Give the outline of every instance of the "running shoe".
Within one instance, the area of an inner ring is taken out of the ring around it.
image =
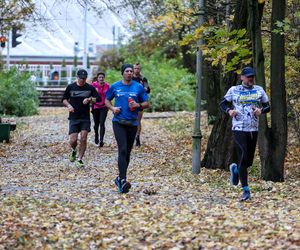
[[[76,150],[72,150],[72,151],[69,157],[70,162],[74,162],[76,159],[76,154],[77,154]]]
[[[244,190],[242,195],[240,201],[245,201],[250,199],[251,198],[250,194],[250,190]]]
[[[82,160],[81,159],[77,161],[76,164],[77,167],[81,168],[85,167],[85,166]]]
[[[118,176],[115,180],[115,185],[117,186],[119,194],[120,193],[128,193],[130,188],[131,188],[131,184],[127,181],[125,180],[127,179],[120,179]]]
[[[100,141],[99,146],[99,147],[103,147],[104,146],[104,142],[102,141]]]

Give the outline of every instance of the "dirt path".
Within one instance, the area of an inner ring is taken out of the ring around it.
[[[173,139],[165,130],[161,129],[157,119],[144,119],[143,123],[146,132],[142,136],[143,145],[140,149],[134,148],[129,169],[128,177],[133,187],[129,194],[123,195],[117,194],[113,181],[117,174],[117,155],[116,146],[111,127],[111,116],[107,121],[107,129],[104,148],[96,148],[93,143],[93,132],[89,135],[88,147],[84,160],[87,168],[79,169],[67,159],[70,149],[67,142],[68,123],[64,109],[41,109],[41,115],[18,119],[18,128],[9,144],[0,144],[0,163],[1,168],[0,187],[1,202],[0,207],[0,249],[22,248],[35,249],[47,248],[70,249],[96,249],[100,248],[119,249],[202,249],[271,249],[297,249],[300,245],[299,202],[299,181],[293,175],[284,183],[270,183],[254,180],[252,201],[244,203],[237,202],[241,191],[228,186],[229,173],[224,172],[203,170],[199,176],[193,176],[190,172],[191,149],[188,141]],[[170,114],[152,114],[152,116],[165,116]],[[183,114],[189,119],[191,115]]]

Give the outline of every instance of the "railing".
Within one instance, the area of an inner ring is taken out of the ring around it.
[[[76,77],[61,77],[56,80],[51,80],[47,77],[41,78],[42,77],[37,77],[34,75],[31,76],[31,81],[37,84],[36,85],[36,86],[43,87],[61,87],[66,86],[69,84],[70,84],[76,80]]]
[[[75,81],[76,77],[76,72],[81,67],[75,67],[72,65],[68,65],[64,67],[60,65],[52,65],[54,66],[46,65],[30,65],[19,64],[15,65],[10,65],[16,67],[21,71],[30,72],[31,76],[31,80],[36,83],[37,86],[45,86],[43,87],[52,86],[66,86],[71,83]],[[98,70],[98,66],[91,65],[89,70],[88,68],[89,76],[91,77],[96,74]]]

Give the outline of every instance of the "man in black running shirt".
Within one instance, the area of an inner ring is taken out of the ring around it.
[[[80,69],[77,73],[77,81],[67,86],[63,96],[63,104],[68,108],[69,114],[69,142],[72,148],[72,151],[69,158],[71,162],[75,162],[77,153],[76,149],[77,145],[78,135],[80,132],[80,141],[78,157],[76,164],[79,167],[84,167],[84,164],[82,160],[86,149],[88,132],[90,132],[90,103],[102,100],[98,93],[94,87],[86,83],[86,81],[88,74],[86,70]]]

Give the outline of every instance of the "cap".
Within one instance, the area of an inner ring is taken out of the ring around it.
[[[81,69],[77,71],[77,77],[81,79],[86,79],[88,76],[88,74],[86,70],[82,69]]]
[[[247,77],[252,76],[254,76],[255,75],[254,70],[252,67],[246,67],[242,69],[241,75],[243,75]]]

